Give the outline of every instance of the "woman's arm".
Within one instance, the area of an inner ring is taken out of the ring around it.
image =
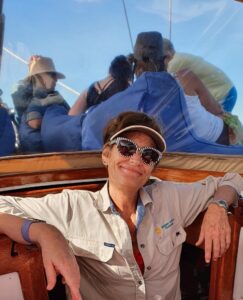
[[[82,92],[74,104],[71,108],[68,113],[68,115],[77,115],[85,111],[87,106],[87,100],[86,102],[87,96],[87,90],[86,90]]]
[[[223,112],[224,112],[222,108],[219,103],[215,100],[211,94],[201,81],[198,76],[191,71],[187,69],[185,69],[176,73],[176,75],[180,82],[184,90],[185,94],[190,95],[198,95],[199,98],[201,103],[205,108],[208,111],[213,114],[217,116],[222,116]]]
[[[41,127],[42,119],[34,119],[27,122],[27,123],[31,128],[36,129],[40,128]]]
[[[41,248],[43,261],[44,266],[47,278],[47,290],[52,290],[56,283],[56,276],[60,273],[63,277],[63,282],[68,285],[73,300],[82,300],[79,292],[80,282],[80,275],[79,268],[74,255],[69,247],[67,242],[61,233],[53,226],[43,223],[32,223],[29,229],[29,238],[34,243],[39,244]],[[0,213],[0,233],[6,234],[8,236],[19,243],[28,244],[23,237],[21,231],[25,219],[15,216],[3,213]]]
[[[202,224],[198,241],[196,243],[197,246],[205,242],[205,261],[210,262],[212,256],[214,261],[215,260],[222,256],[226,252],[230,245],[231,239],[231,230],[228,219],[227,211],[225,208],[218,205],[214,203],[210,203],[204,217]],[[235,202],[238,198],[238,194],[234,188],[230,186],[219,186],[214,196],[214,200],[224,200],[230,205]]]

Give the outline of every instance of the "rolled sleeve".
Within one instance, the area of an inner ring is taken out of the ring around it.
[[[72,204],[70,201],[70,196],[71,191],[65,189],[62,193],[56,194],[51,194],[41,198],[27,197],[26,198],[6,196],[0,196],[0,212],[14,215],[25,218],[32,218],[45,221],[47,223],[52,225],[56,227],[66,236],[68,228],[72,214]]]
[[[167,210],[171,212],[171,215],[170,219],[174,219],[178,218],[178,222],[184,227],[188,226],[195,220],[199,213],[206,209],[211,201],[213,201],[215,193],[220,186],[230,186],[234,188],[239,195],[240,195],[243,189],[243,179],[240,175],[233,173],[228,173],[221,177],[217,177],[209,176],[202,180],[192,183],[181,183],[162,181],[154,184],[154,188],[152,189],[151,194],[154,201],[155,210],[163,215],[163,211]],[[148,186],[148,191],[151,189]]]
[[[243,179],[239,174],[233,173],[227,173],[222,179],[219,183],[219,186],[223,186],[226,185],[230,186],[235,189],[239,196],[242,194],[243,190]]]
[[[195,184],[195,190],[194,187],[190,193],[189,189],[187,200],[188,204],[187,209],[183,211],[183,205],[181,211],[185,213],[184,218],[185,222],[185,226],[190,225],[195,219],[199,213],[203,211],[208,207],[209,203],[213,201],[215,193],[220,186],[230,186],[235,189],[239,196],[243,188],[243,178],[239,174],[233,173],[227,173],[222,177],[216,177],[210,176],[199,182]]]

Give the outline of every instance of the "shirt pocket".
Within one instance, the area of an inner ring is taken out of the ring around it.
[[[74,253],[74,255],[88,258],[96,260],[103,262],[108,262],[112,257],[114,252],[115,246],[116,245],[110,244],[107,246],[102,242],[85,239],[70,239],[70,240],[69,244],[72,249]]]
[[[158,240],[157,245],[158,248],[160,253],[161,253],[164,255],[168,255],[170,254],[179,246],[186,240],[186,233],[184,229],[180,226],[172,231],[173,232],[168,233],[168,235]]]

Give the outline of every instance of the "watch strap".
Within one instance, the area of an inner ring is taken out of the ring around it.
[[[216,199],[218,200],[215,199],[211,202],[210,203],[216,204],[221,207],[223,207],[227,212],[229,208],[228,202],[223,199]]]
[[[25,219],[22,225],[21,229],[21,233],[24,240],[30,244],[32,244],[33,243],[30,238],[29,235],[29,229],[32,224],[35,223],[43,222],[44,221],[33,219]]]

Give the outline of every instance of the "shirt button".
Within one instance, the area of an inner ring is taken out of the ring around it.
[[[151,270],[151,266],[149,266],[148,265],[147,270]]]
[[[141,285],[142,285],[142,281],[138,281],[138,284]]]
[[[145,248],[145,244],[141,244],[140,246],[141,248]]]

